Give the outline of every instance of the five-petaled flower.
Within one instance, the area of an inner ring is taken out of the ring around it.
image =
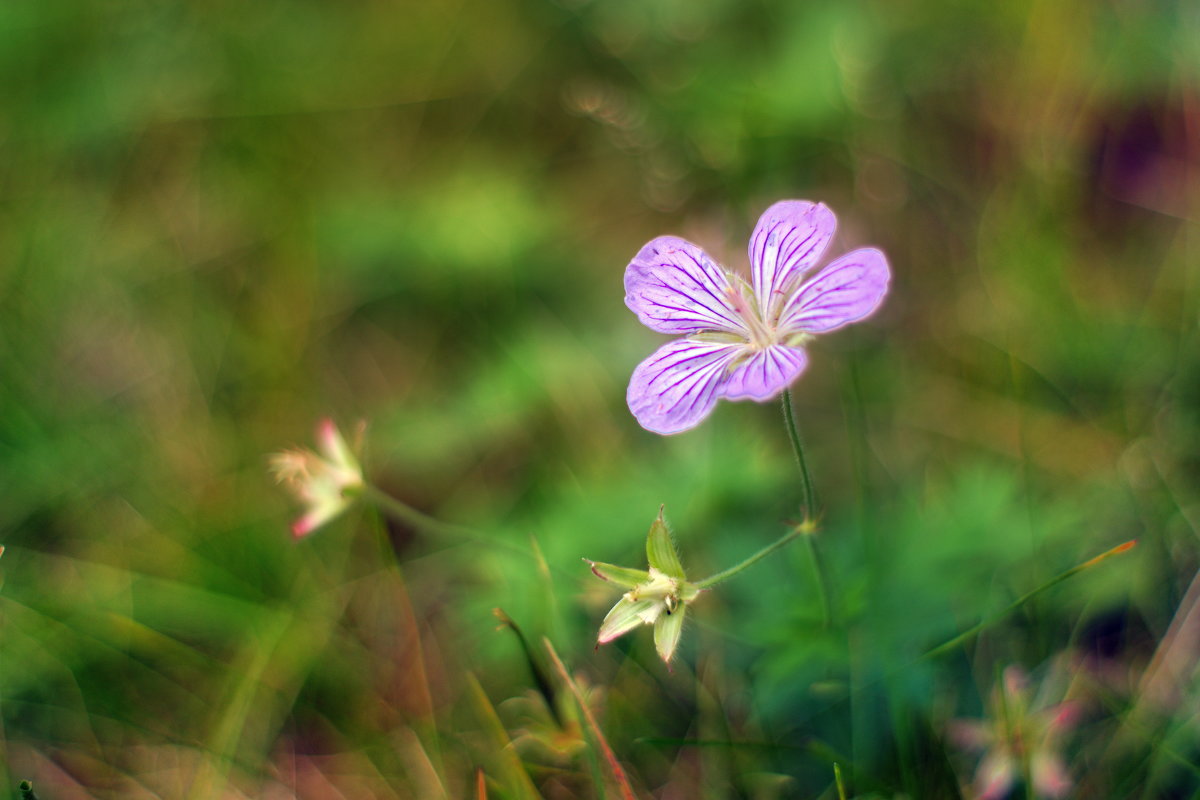
[[[885,255],[875,248],[858,249],[838,258],[809,280],[803,278],[818,262],[835,234],[836,217],[826,205],[789,199],[770,206],[760,218],[748,245],[753,285],[723,269],[697,245],[675,236],[658,237],[645,245],[629,265],[625,274],[626,304],[646,326],[660,333],[686,335],[662,346],[634,370],[626,396],[631,411],[645,429],[665,435],[685,431],[700,423],[720,399],[766,401],[778,395],[798,377],[808,363],[803,346],[815,334],[825,333],[868,316],[881,304],[891,275]]]
[[[987,720],[952,720],[949,731],[951,737],[962,749],[985,752],[975,773],[974,790],[979,800],[997,800],[1008,796],[1016,781],[1026,772],[1037,797],[1058,798],[1066,796],[1073,785],[1059,751],[1061,738],[1075,724],[1081,710],[1079,702],[1069,701],[1048,705],[1031,699],[1027,675],[1016,666],[1004,670],[1003,679],[993,692]]]
[[[270,466],[278,481],[286,486],[306,507],[305,513],[292,524],[291,529],[296,538],[306,536],[338,515],[351,505],[362,492],[364,485],[362,470],[354,453],[331,420],[323,418],[318,426],[316,436],[319,453],[303,448],[296,448],[274,454],[270,458]]]
[[[640,570],[587,560],[594,574],[604,580],[629,589],[608,613],[602,623],[598,636],[598,644],[605,644],[643,624],[653,625],[655,642],[659,656],[669,665],[681,636],[687,605],[703,591],[687,578],[660,509],[659,515],[649,530],[646,545],[649,570]]]

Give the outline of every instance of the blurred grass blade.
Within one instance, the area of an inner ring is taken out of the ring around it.
[[[549,639],[543,639],[544,645],[556,670],[578,705],[586,726],[593,737],[612,773],[623,800],[636,800],[636,796],[623,769],[603,734],[585,699],[562,662]]]
[[[541,797],[529,776],[513,745],[508,733],[489,699],[473,673],[468,672],[466,676],[467,685],[475,706],[477,714],[497,760],[497,766],[503,781],[507,786],[513,797],[523,800],[541,800]]]
[[[564,726],[557,698],[557,693],[549,676],[536,656],[519,626],[499,607],[493,609],[493,613],[503,626],[513,631],[519,642],[523,651],[537,687],[556,723],[561,730]]]
[[[545,607],[544,611],[545,625],[548,635],[554,636],[558,631],[559,620],[558,605],[550,566],[535,535],[530,534],[530,548],[534,558],[539,578],[545,597]]]
[[[1168,628],[1156,649],[1139,682],[1136,700],[1131,710],[1141,714],[1148,705],[1163,710],[1174,708],[1184,700],[1190,679],[1200,658],[1200,571],[1193,579]]]
[[[476,796],[477,800],[487,800],[487,794],[485,776],[484,772],[482,768],[476,768]]]
[[[406,727],[397,730],[395,737],[396,750],[401,759],[408,777],[416,786],[419,796],[431,800],[446,800],[448,797],[442,777],[434,763],[427,748],[423,745],[421,739],[413,729]]]
[[[835,782],[839,799],[840,800],[847,800],[847,795],[841,771],[840,766],[837,762],[834,762],[833,767]]]
[[[1128,551],[1136,545],[1137,540],[1130,540],[1108,550],[1056,576],[1046,583],[1023,595],[999,613],[981,622],[964,632],[926,652],[922,658],[931,658],[942,654],[966,642],[1003,619],[1039,594],[1085,570],[1095,566],[1111,557]]]
[[[189,796],[195,800],[224,796],[230,772],[236,760],[237,751],[249,718],[256,710],[256,701],[262,689],[264,678],[293,619],[291,612],[284,610],[274,612],[263,610],[264,619],[257,627],[256,634],[247,637],[229,672],[230,682],[221,705],[222,710],[208,738],[207,748],[211,756],[200,776],[193,782]]]

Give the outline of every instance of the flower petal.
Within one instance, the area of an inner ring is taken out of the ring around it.
[[[660,657],[665,662],[669,664],[678,644],[682,631],[687,605],[679,604],[674,611],[668,614],[661,615],[655,623],[654,632],[655,646]]]
[[[886,258],[880,250],[865,247],[838,258],[800,288],[788,301],[782,313],[779,328],[785,334],[800,332],[821,333],[832,330],[870,315],[879,306],[887,292],[890,273]]]
[[[710,330],[720,330],[747,335],[746,327],[730,302],[733,289],[728,276],[700,247],[678,237],[665,236],[656,238],[644,246],[627,268],[625,274],[626,304],[646,326],[660,333],[684,334]]]
[[[734,368],[724,388],[723,396],[731,400],[750,399],[762,402],[773,398],[794,381],[805,368],[807,361],[805,353],[802,349],[779,345],[775,345],[754,353],[751,357]]]
[[[1003,681],[1002,685],[1007,698],[1006,702],[1018,702],[1023,706],[1028,704],[1028,695],[1030,687],[1030,678],[1027,672],[1019,666],[1013,665],[1005,668],[1002,675]]]
[[[995,737],[992,728],[983,722],[976,720],[957,719],[950,721],[948,728],[949,738],[959,749],[970,751],[981,751],[985,749],[993,742]]]
[[[307,536],[320,527],[333,520],[349,507],[349,503],[332,501],[319,502],[309,507],[303,515],[292,523],[291,529],[293,536],[298,539]]]
[[[664,344],[634,370],[627,392],[627,404],[642,428],[661,434],[673,434],[695,427],[709,414],[719,397],[727,379],[729,364],[745,349],[745,345],[680,339]]]
[[[316,436],[318,447],[325,458],[330,462],[337,465],[351,465],[356,463],[351,451],[334,422],[328,418],[323,418],[318,424]]]
[[[1072,787],[1072,782],[1063,762],[1056,754],[1045,752],[1036,752],[1031,759],[1032,782],[1039,795],[1051,798],[1058,798],[1066,796]]]
[[[1077,724],[1084,711],[1084,704],[1078,700],[1068,700],[1039,712],[1039,716],[1045,720],[1046,739],[1049,741],[1067,732]]]
[[[977,769],[975,777],[975,788],[980,800],[998,800],[1006,795],[1014,782],[1016,775],[1016,769],[1013,757],[1005,751],[997,749],[989,752],[985,755]]]
[[[772,307],[777,309],[793,290],[805,272],[815,266],[834,235],[836,228],[836,217],[828,207],[807,201],[789,200],[776,203],[767,209],[760,218],[750,240],[749,253],[754,288],[763,317],[769,323],[773,321]]]

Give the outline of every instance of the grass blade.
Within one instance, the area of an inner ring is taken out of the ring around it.
[[[1058,575],[1042,585],[1023,595],[999,613],[980,622],[968,630],[933,648],[925,653],[923,658],[932,658],[943,654],[968,641],[1009,615],[1034,597],[1077,574],[1098,564],[1111,557],[1128,551],[1136,545],[1136,540],[1130,540],[1108,550]]]
[[[540,800],[540,795],[529,776],[502,722],[482,687],[473,673],[468,673],[466,677],[468,688],[474,702],[477,714],[498,762],[498,769],[503,780],[515,797],[524,800]],[[478,773],[478,781],[482,781],[482,768]]]
[[[613,775],[614,780],[624,800],[638,800],[628,779],[615,754],[603,734],[585,699],[562,662],[549,639],[542,639],[556,670],[578,705],[585,723],[595,740]]]

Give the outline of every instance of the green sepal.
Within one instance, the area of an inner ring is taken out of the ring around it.
[[[589,565],[595,575],[603,580],[628,588],[633,588],[650,580],[650,575],[648,571],[618,566],[584,559]]]
[[[650,567],[656,569],[669,577],[684,580],[686,576],[663,516],[663,507],[660,507],[659,515],[650,528],[646,542],[647,556]]]
[[[681,636],[686,609],[686,605],[680,603],[670,614],[665,613],[659,616],[654,626],[654,636],[656,648],[660,657],[664,662],[669,663],[675,651]]]
[[[628,595],[624,595],[608,613],[602,623],[598,636],[598,644],[604,644],[643,624],[653,624],[661,613],[662,605],[661,599],[633,599]]]

